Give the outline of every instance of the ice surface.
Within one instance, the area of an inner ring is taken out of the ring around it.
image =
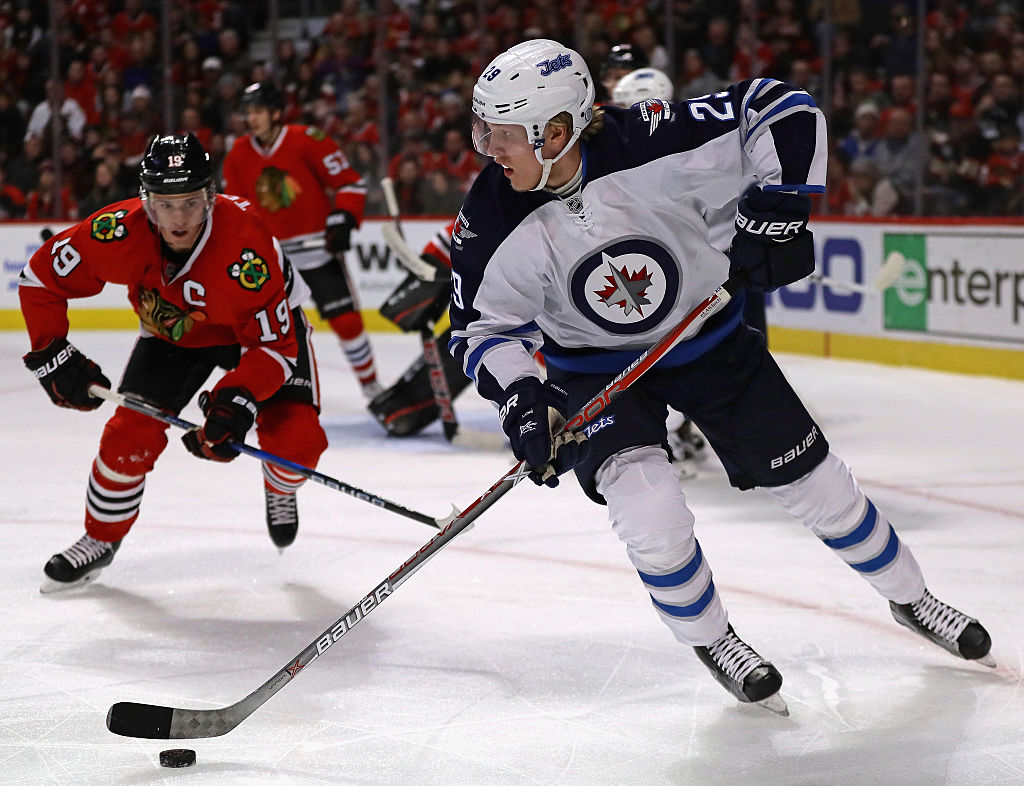
[[[1024,784],[1024,704],[1021,687],[1024,578],[1024,383],[783,355],[780,361],[839,453],[915,552],[935,595],[980,618],[993,636],[996,671],[961,662],[895,624],[883,599],[760,492],[734,492],[714,459],[684,486],[698,519],[697,533],[738,632],[780,668],[791,717],[736,703],[662,625],[599,507],[587,502],[572,479],[554,491],[521,484],[359,625],[229,735],[191,742],[199,762],[187,770],[160,770],[157,753],[173,743],[116,737],[104,729],[105,712],[117,700],[211,709],[233,703],[258,687],[431,537],[431,529],[312,483],[301,491],[299,540],[280,557],[265,532],[259,465],[244,455],[228,466],[200,462],[173,440],[148,481],[141,516],[113,563],[94,584],[76,593],[38,594],[45,559],[80,537],[85,481],[109,407],[87,414],[54,408],[22,366],[23,334],[0,333],[3,368],[0,605],[0,782],[15,784],[657,784]],[[435,516],[471,502],[510,467],[510,454],[470,452],[446,446],[438,426],[411,440],[387,440],[366,410],[333,337],[317,334],[329,448],[320,471]],[[70,338],[115,378],[133,342],[129,333],[81,332]],[[418,350],[414,337],[378,334],[374,338],[385,384],[395,379]],[[475,428],[498,431],[490,407],[468,390],[457,402],[461,418]]]

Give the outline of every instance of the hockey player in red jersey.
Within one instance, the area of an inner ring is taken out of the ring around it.
[[[97,294],[109,283],[125,285],[141,327],[118,390],[176,415],[194,397],[217,366],[227,370],[211,389],[198,397],[206,422],[181,438],[191,453],[213,461],[229,461],[239,454],[226,443],[243,440],[254,422],[262,449],[313,468],[328,444],[318,417],[319,389],[308,324],[300,305],[309,294],[261,219],[234,198],[217,195],[208,155],[193,134],[154,137],[140,165],[140,197],[112,204],[46,241],[21,273],[19,296],[32,347],[23,360],[57,406],[94,410],[103,402],[89,394],[90,385],[111,386],[99,367],[68,342],[68,300]],[[88,481],[84,537],[46,563],[44,592],[84,584],[109,564],[138,515],[146,477],[167,444],[167,424],[119,406],[105,426]],[[294,541],[298,525],[295,493],[305,478],[264,462],[263,467],[267,523],[272,540],[280,549]]]
[[[272,81],[251,84],[242,94],[250,132],[236,141],[224,160],[222,178],[224,192],[244,197],[256,207],[269,230],[281,241],[283,249],[309,287],[321,317],[328,322],[338,338],[368,400],[382,391],[377,381],[373,353],[360,315],[358,300],[344,263],[344,252],[350,249],[350,234],[362,221],[366,197],[363,181],[334,142],[315,127],[282,123],[283,97]]]

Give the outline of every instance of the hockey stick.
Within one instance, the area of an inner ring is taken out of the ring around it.
[[[106,720],[107,729],[122,736],[155,739],[196,739],[223,735],[231,731],[360,622],[452,540],[471,527],[474,521],[530,473],[528,468],[521,460],[471,504],[444,525],[440,531],[261,686],[240,701],[226,707],[206,710],[185,709],[131,702],[117,702],[110,707]],[[562,431],[578,431],[597,418],[611,402],[632,385],[682,340],[694,334],[707,319],[721,309],[742,285],[742,280],[730,278],[655,344],[620,373],[569,420]]]
[[[412,249],[405,240],[397,223],[381,225],[381,231],[385,241],[395,254],[402,266],[418,278],[424,281],[434,281],[437,277],[437,269],[423,261]],[[393,196],[393,192],[390,188],[385,190],[385,194],[389,193]],[[391,204],[388,199],[389,209]]]
[[[438,519],[408,508],[281,457],[271,454],[242,442],[228,441],[227,445],[237,451],[289,470],[315,482],[383,509],[438,529],[451,518]],[[143,401],[122,394],[97,385],[89,385],[89,394],[186,430],[200,428],[195,424],[177,417]]]
[[[486,432],[470,431],[460,428],[453,406],[451,392],[443,366],[433,323],[420,328],[420,334],[424,357],[428,367],[428,375],[435,403],[439,411],[445,438],[454,445],[481,450],[502,450],[505,445],[504,437]],[[409,266],[407,258],[415,258],[421,267],[430,267],[415,255],[404,239],[404,234],[401,227],[401,217],[392,179],[387,176],[380,181],[392,224],[384,226],[384,236],[390,247],[390,237],[401,240],[400,249],[392,247],[399,259],[417,277],[423,278],[418,271]],[[432,277],[436,272],[431,268]]]
[[[882,292],[894,283],[898,278],[906,264],[906,260],[903,254],[895,250],[890,252],[883,265],[875,276],[870,284],[862,284],[841,281],[818,273],[810,274],[809,280],[820,283],[830,287],[843,289],[864,294]]]

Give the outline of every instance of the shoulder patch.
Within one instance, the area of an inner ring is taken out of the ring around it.
[[[669,102],[661,99],[647,99],[639,103],[639,109],[641,116],[648,124],[648,134],[652,135],[662,121],[670,119],[672,115],[672,110]]]
[[[270,269],[266,261],[256,254],[252,249],[244,248],[240,256],[240,260],[233,263],[226,269],[230,277],[236,279],[243,289],[250,291],[259,291],[262,287],[271,277]]]
[[[323,141],[326,137],[325,133],[320,129],[316,127],[312,126],[308,126],[305,131],[306,134],[318,142]]]
[[[115,211],[106,211],[93,218],[91,224],[91,237],[101,242],[110,242],[123,239],[128,235],[127,227],[121,222],[128,214],[128,210],[120,209]]]

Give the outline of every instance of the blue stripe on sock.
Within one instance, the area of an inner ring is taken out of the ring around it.
[[[688,563],[678,570],[664,575],[654,575],[638,571],[639,575],[644,583],[653,587],[673,587],[681,585],[692,579],[699,569],[703,561],[702,552],[698,543],[694,556]]]
[[[855,570],[862,573],[872,573],[884,567],[894,560],[899,547],[899,540],[891,524],[889,530],[890,534],[889,539],[883,551],[876,557],[861,563],[849,565]]]
[[[864,519],[855,530],[844,536],[836,538],[827,538],[822,540],[826,545],[834,549],[841,549],[858,544],[866,540],[870,535],[876,525],[877,517],[877,511],[872,502],[868,499],[868,509]]]
[[[693,617],[699,615],[708,607],[715,592],[713,580],[698,600],[691,604],[684,606],[679,606],[667,604],[660,602],[652,596],[651,597],[653,604],[662,611],[674,617]]]

